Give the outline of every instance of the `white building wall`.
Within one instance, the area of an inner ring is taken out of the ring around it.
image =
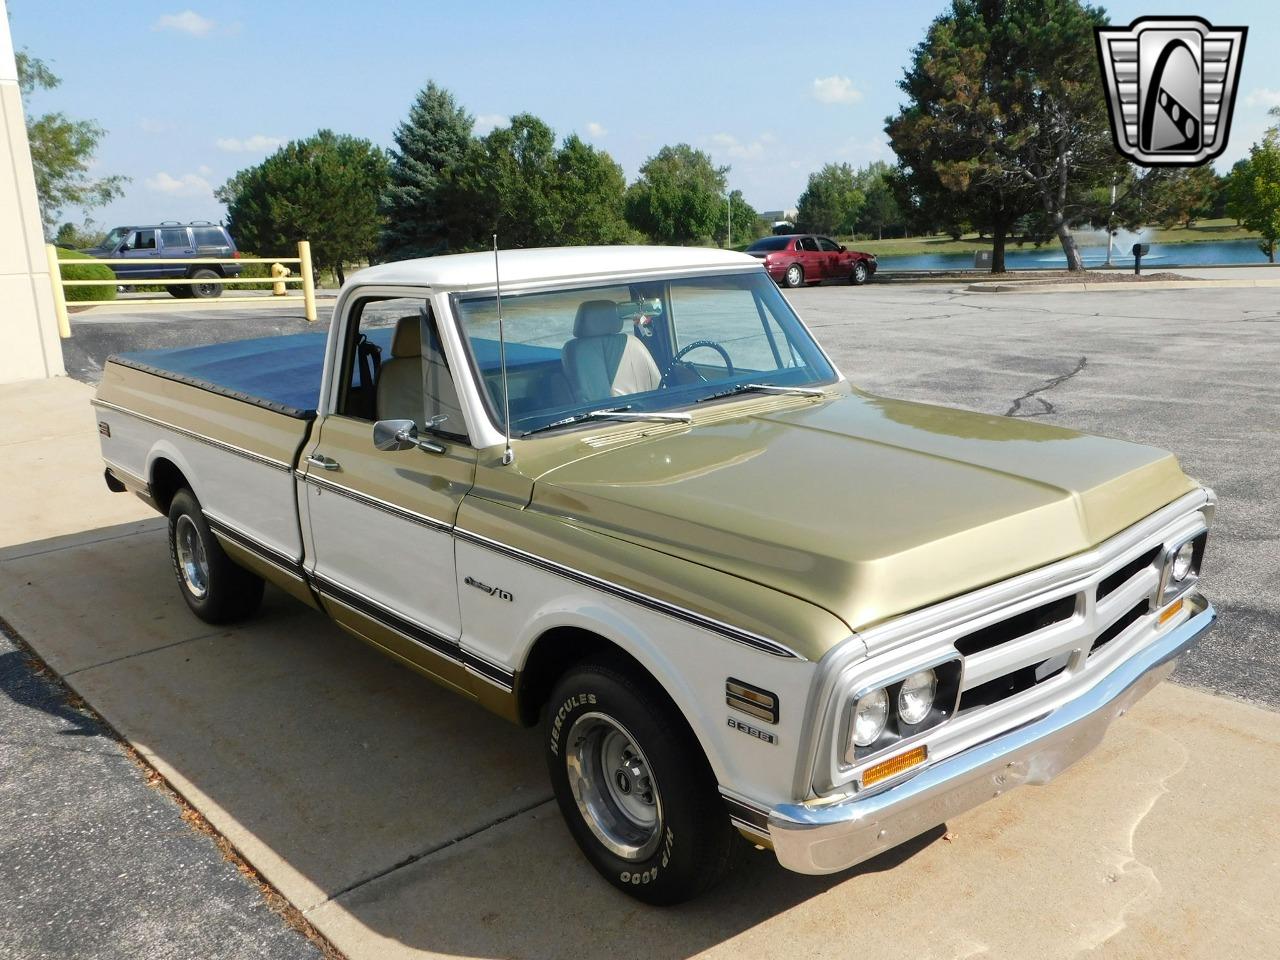
[[[55,316],[34,179],[5,0],[0,0],[0,383],[57,376],[65,372]]]

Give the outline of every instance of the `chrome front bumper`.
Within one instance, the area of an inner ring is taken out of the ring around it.
[[[779,861],[786,868],[806,874],[826,874],[846,869],[900,844],[1020,784],[1044,785],[1099,744],[1111,722],[1173,671],[1184,652],[1194,646],[1217,618],[1213,607],[1197,597],[1191,599],[1200,609],[1182,624],[1161,636],[1110,672],[1086,692],[1037,720],[926,768],[916,776],[883,792],[830,804],[782,804],[771,811],[768,822],[770,838]]]

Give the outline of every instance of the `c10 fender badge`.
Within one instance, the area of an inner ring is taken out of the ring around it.
[[[767,743],[777,745],[778,741],[776,735],[767,731],[760,729],[731,717],[727,718],[729,727]]]
[[[500,588],[490,586],[477,580],[471,576],[467,576],[464,581],[467,585],[477,588],[493,597],[510,602],[514,601],[513,595],[509,592]]]

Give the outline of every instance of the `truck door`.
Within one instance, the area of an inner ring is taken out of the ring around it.
[[[462,499],[473,484],[476,462],[434,320],[425,300],[371,298],[353,304],[333,369],[338,385],[332,411],[320,421],[298,467],[308,571],[331,616],[349,630],[420,666],[454,688],[469,689],[458,646],[461,632],[452,528]],[[373,443],[373,424],[377,420],[413,420],[424,444],[405,450],[378,450]]]

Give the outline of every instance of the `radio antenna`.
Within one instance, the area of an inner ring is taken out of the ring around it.
[[[505,349],[505,335],[500,280],[498,250],[498,236],[495,232],[493,236],[493,245],[495,273],[496,299],[498,322],[500,353],[500,372],[502,387],[504,410],[503,418],[505,446],[501,463],[505,465],[513,464],[514,456],[511,445],[509,393]]]

